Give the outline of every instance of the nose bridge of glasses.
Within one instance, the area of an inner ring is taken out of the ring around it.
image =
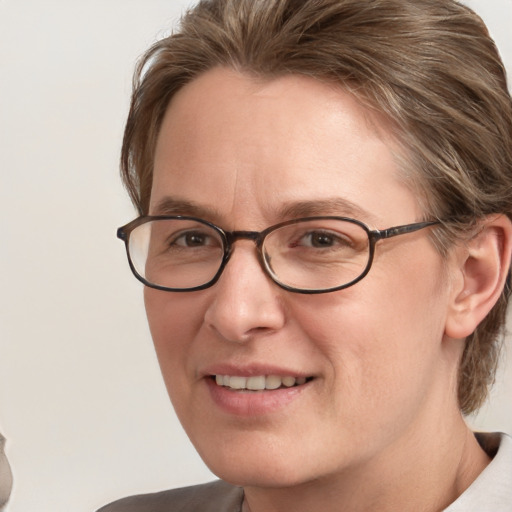
[[[231,246],[235,241],[244,239],[248,240],[252,240],[258,247],[260,245],[261,237],[261,233],[254,231],[234,231],[230,232],[226,232],[226,237],[229,245]]]
[[[264,255],[262,253],[263,233],[254,231],[232,231],[230,232],[225,232],[227,242],[226,253],[227,259],[230,259],[233,252],[234,247],[234,243],[239,240],[248,240],[252,241],[256,245],[256,249],[257,257],[259,261],[261,267],[266,271],[264,259]]]

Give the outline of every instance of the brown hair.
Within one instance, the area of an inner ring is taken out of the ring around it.
[[[441,219],[444,226],[436,231],[438,248],[444,253],[452,240],[468,235],[468,228],[487,215],[501,213],[512,218],[512,102],[507,89],[505,71],[497,50],[482,21],[473,11],[453,0],[203,0],[184,16],[177,31],[154,45],[142,58],[136,71],[132,101],[124,137],[121,162],[123,179],[134,203],[142,215],[148,212],[155,144],[165,111],[174,94],[200,74],[214,67],[224,66],[267,79],[287,74],[299,74],[332,81],[349,90],[369,108],[384,114],[396,129],[395,136],[404,149],[401,166],[424,204],[425,217]],[[467,340],[459,371],[459,406],[464,413],[473,412],[482,404],[494,379],[508,299],[508,285],[495,307]]]

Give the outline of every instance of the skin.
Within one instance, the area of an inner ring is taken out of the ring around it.
[[[252,241],[240,240],[220,280],[209,289],[176,294],[145,288],[146,309],[161,369],[172,403],[190,439],[211,470],[225,480],[245,487],[247,509],[253,512],[331,510],[427,511],[443,509],[466,488],[489,462],[459,414],[456,397],[457,366],[468,326],[461,320],[462,298],[471,293],[463,269],[468,253],[460,248],[444,262],[429,240],[428,229],[379,243],[371,272],[353,287],[329,294],[305,295],[287,292],[273,283],[260,268]],[[178,92],[168,108],[157,142],[150,214],[180,213],[198,215],[228,230],[261,230],[280,221],[310,214],[343,215],[355,217],[378,229],[423,220],[418,200],[400,179],[385,121],[372,118],[349,93],[306,77],[290,76],[264,82],[225,68],[208,71]],[[255,366],[314,378],[287,404],[256,414],[232,414],[213,401],[205,373],[213,368],[228,367],[231,373],[252,371]]]

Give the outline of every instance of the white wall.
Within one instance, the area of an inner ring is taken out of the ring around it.
[[[167,31],[189,0],[0,0],[0,232],[4,241],[0,247],[0,429],[8,439],[8,452],[16,481],[9,512],[89,512],[118,496],[199,482],[211,478],[176,421],[161,382],[143,312],[140,287],[128,270],[121,242],[115,239],[115,228],[135,216],[117,176],[117,162],[135,58]],[[486,407],[474,423],[485,428],[512,431],[512,360],[509,356],[508,371],[500,375],[491,406]],[[470,3],[485,16],[509,66],[512,71],[512,0],[475,0]]]

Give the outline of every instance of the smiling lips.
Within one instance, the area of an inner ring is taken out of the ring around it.
[[[254,367],[236,370],[227,366],[223,368],[211,369],[210,372],[204,374],[203,382],[205,382],[213,403],[224,413],[250,421],[254,418],[262,418],[269,414],[275,414],[296,400],[306,392],[315,376],[294,375],[287,371],[265,370]]]
[[[306,383],[308,379],[304,377],[283,376],[273,375],[264,376],[266,375],[243,377],[245,376],[214,375],[216,385],[235,390],[261,391],[266,390],[275,390],[281,388],[288,388],[301,385]]]

